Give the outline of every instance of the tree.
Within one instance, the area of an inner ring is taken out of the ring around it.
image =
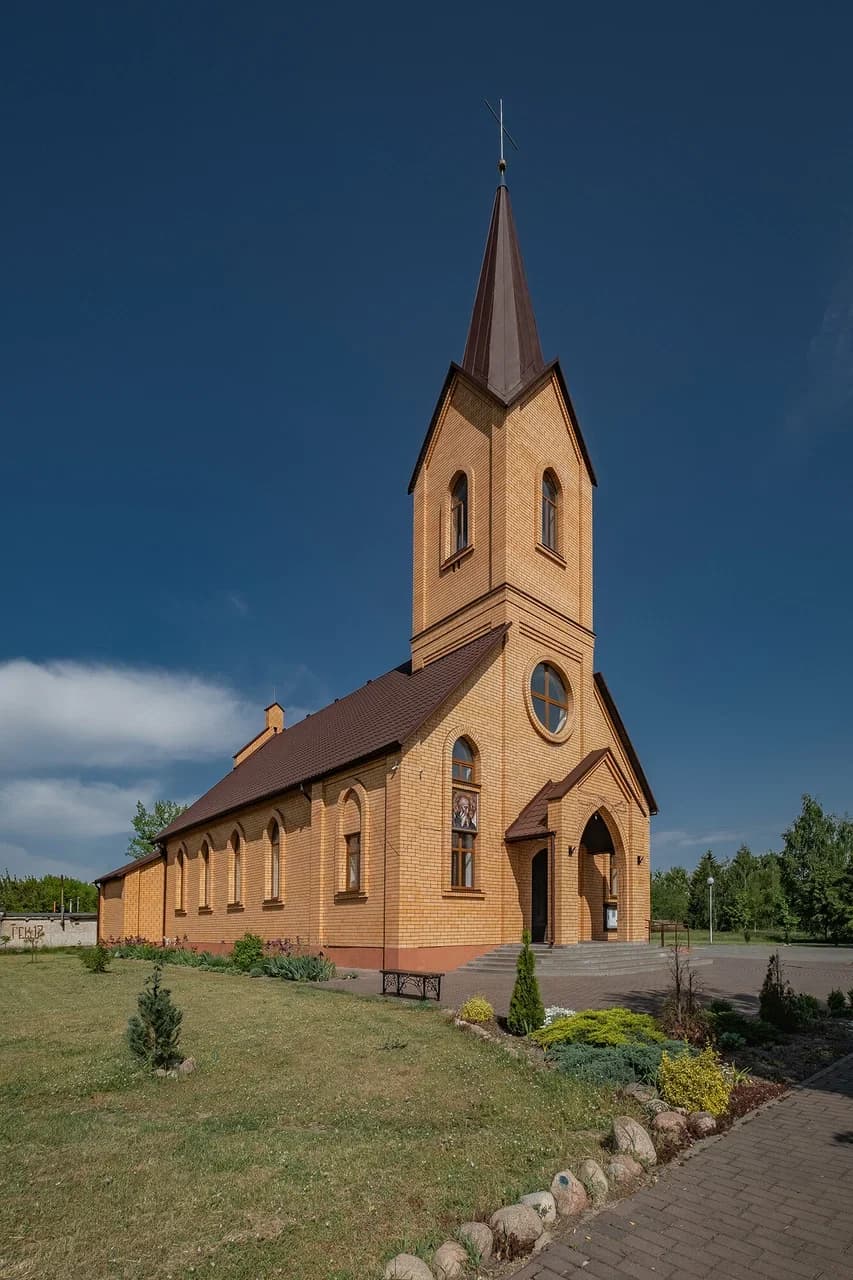
[[[709,849],[703,856],[690,878],[690,892],[688,912],[688,922],[692,928],[709,928],[709,897],[707,880],[709,875],[713,875],[715,880],[715,898],[718,884],[722,884],[722,866]],[[717,917],[717,907],[715,903],[715,924]]]
[[[784,847],[779,859],[783,886],[789,901],[804,927],[811,932],[837,937],[844,926],[844,882],[846,869],[851,859],[853,842],[853,825],[848,818],[840,820],[824,812],[819,802],[806,793],[802,798],[801,812],[783,835]]]
[[[186,810],[187,806],[171,800],[158,800],[149,812],[141,801],[137,802],[136,814],[132,820],[132,826],[136,834],[128,845],[127,856],[137,860],[155,851],[154,839],[159,833]]]
[[[170,991],[161,986],[162,968],[157,964],[138,998],[138,1013],[129,1019],[126,1035],[128,1044],[134,1055],[152,1069],[171,1070],[182,1061],[179,1045],[180,1027],[182,1014],[173,1003]]]
[[[535,956],[530,945],[530,934],[526,930],[523,934],[522,947],[517,960],[517,974],[510,1002],[507,1020],[508,1029],[515,1035],[527,1035],[544,1025],[545,1013],[535,973]]]
[[[652,901],[651,910],[653,919],[686,922],[690,897],[690,881],[686,870],[681,867],[672,867],[665,871],[660,870],[653,873],[651,889]]]
[[[80,911],[93,913],[97,908],[97,890],[93,884],[72,878],[49,875],[38,878],[33,876],[14,878],[6,871],[0,878],[0,907],[9,912],[48,912],[60,909],[64,890],[65,911],[77,910],[78,899]]]

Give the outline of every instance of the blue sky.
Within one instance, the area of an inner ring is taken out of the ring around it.
[[[807,789],[838,813],[851,807],[853,456],[853,12],[848,5],[565,5],[295,6],[249,3],[8,4],[0,21],[3,301],[0,317],[2,624],[0,631],[0,868],[93,875],[122,860],[136,798],[193,797],[223,773],[276,691],[291,720],[405,659],[410,631],[411,511],[405,488],[449,360],[462,353],[496,177],[496,130],[481,101],[501,96],[521,151],[510,155],[510,185],[545,356],[560,356],[596,467],[596,652],[661,803],[653,834],[653,865],[694,864],[703,849],[773,848]]]

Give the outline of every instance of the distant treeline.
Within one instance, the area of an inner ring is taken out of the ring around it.
[[[747,940],[754,930],[781,929],[786,936],[796,929],[827,940],[839,941],[853,938],[853,821],[825,813],[817,800],[805,794],[800,814],[784,833],[782,851],[756,855],[743,845],[731,859],[718,860],[709,849],[691,874],[679,866],[652,875],[652,916],[656,919],[678,920],[696,928],[709,928],[708,876],[714,876],[714,928],[742,932]]]
[[[66,877],[62,880],[59,876],[49,875],[40,878],[32,877],[11,877],[7,870],[0,878],[0,909],[9,912],[49,912],[60,908],[64,887],[65,911],[76,911],[78,899],[80,912],[93,912],[97,910],[97,889],[93,884]]]

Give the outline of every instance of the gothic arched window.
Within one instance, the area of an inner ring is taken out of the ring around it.
[[[451,857],[450,880],[452,889],[473,889],[475,885],[475,867],[476,845],[479,821],[479,792],[476,788],[477,752],[466,738],[458,738],[454,745],[452,755],[451,780]]]
[[[357,792],[352,788],[344,798],[342,817],[342,830],[344,850],[344,889],[346,893],[360,894],[363,888],[362,843],[362,817],[361,806]]]
[[[555,552],[559,551],[558,539],[559,486],[553,471],[547,470],[543,473],[541,496],[541,542],[543,546]]]
[[[232,886],[231,903],[236,905],[242,903],[243,876],[242,847],[241,838],[239,833],[236,829],[231,836],[232,864]]]
[[[450,554],[453,555],[465,549],[468,545],[468,481],[467,476],[464,472],[460,472],[453,481],[450,492]]]
[[[199,907],[210,907],[210,849],[206,839],[201,846],[199,856],[200,877],[199,882]]]
[[[281,833],[278,821],[273,818],[268,829],[270,848],[269,899],[273,901],[278,900],[281,895]]]

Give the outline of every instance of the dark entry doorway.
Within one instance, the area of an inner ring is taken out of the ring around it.
[[[535,943],[545,943],[548,924],[548,849],[542,849],[533,857],[531,867],[531,940]]]

